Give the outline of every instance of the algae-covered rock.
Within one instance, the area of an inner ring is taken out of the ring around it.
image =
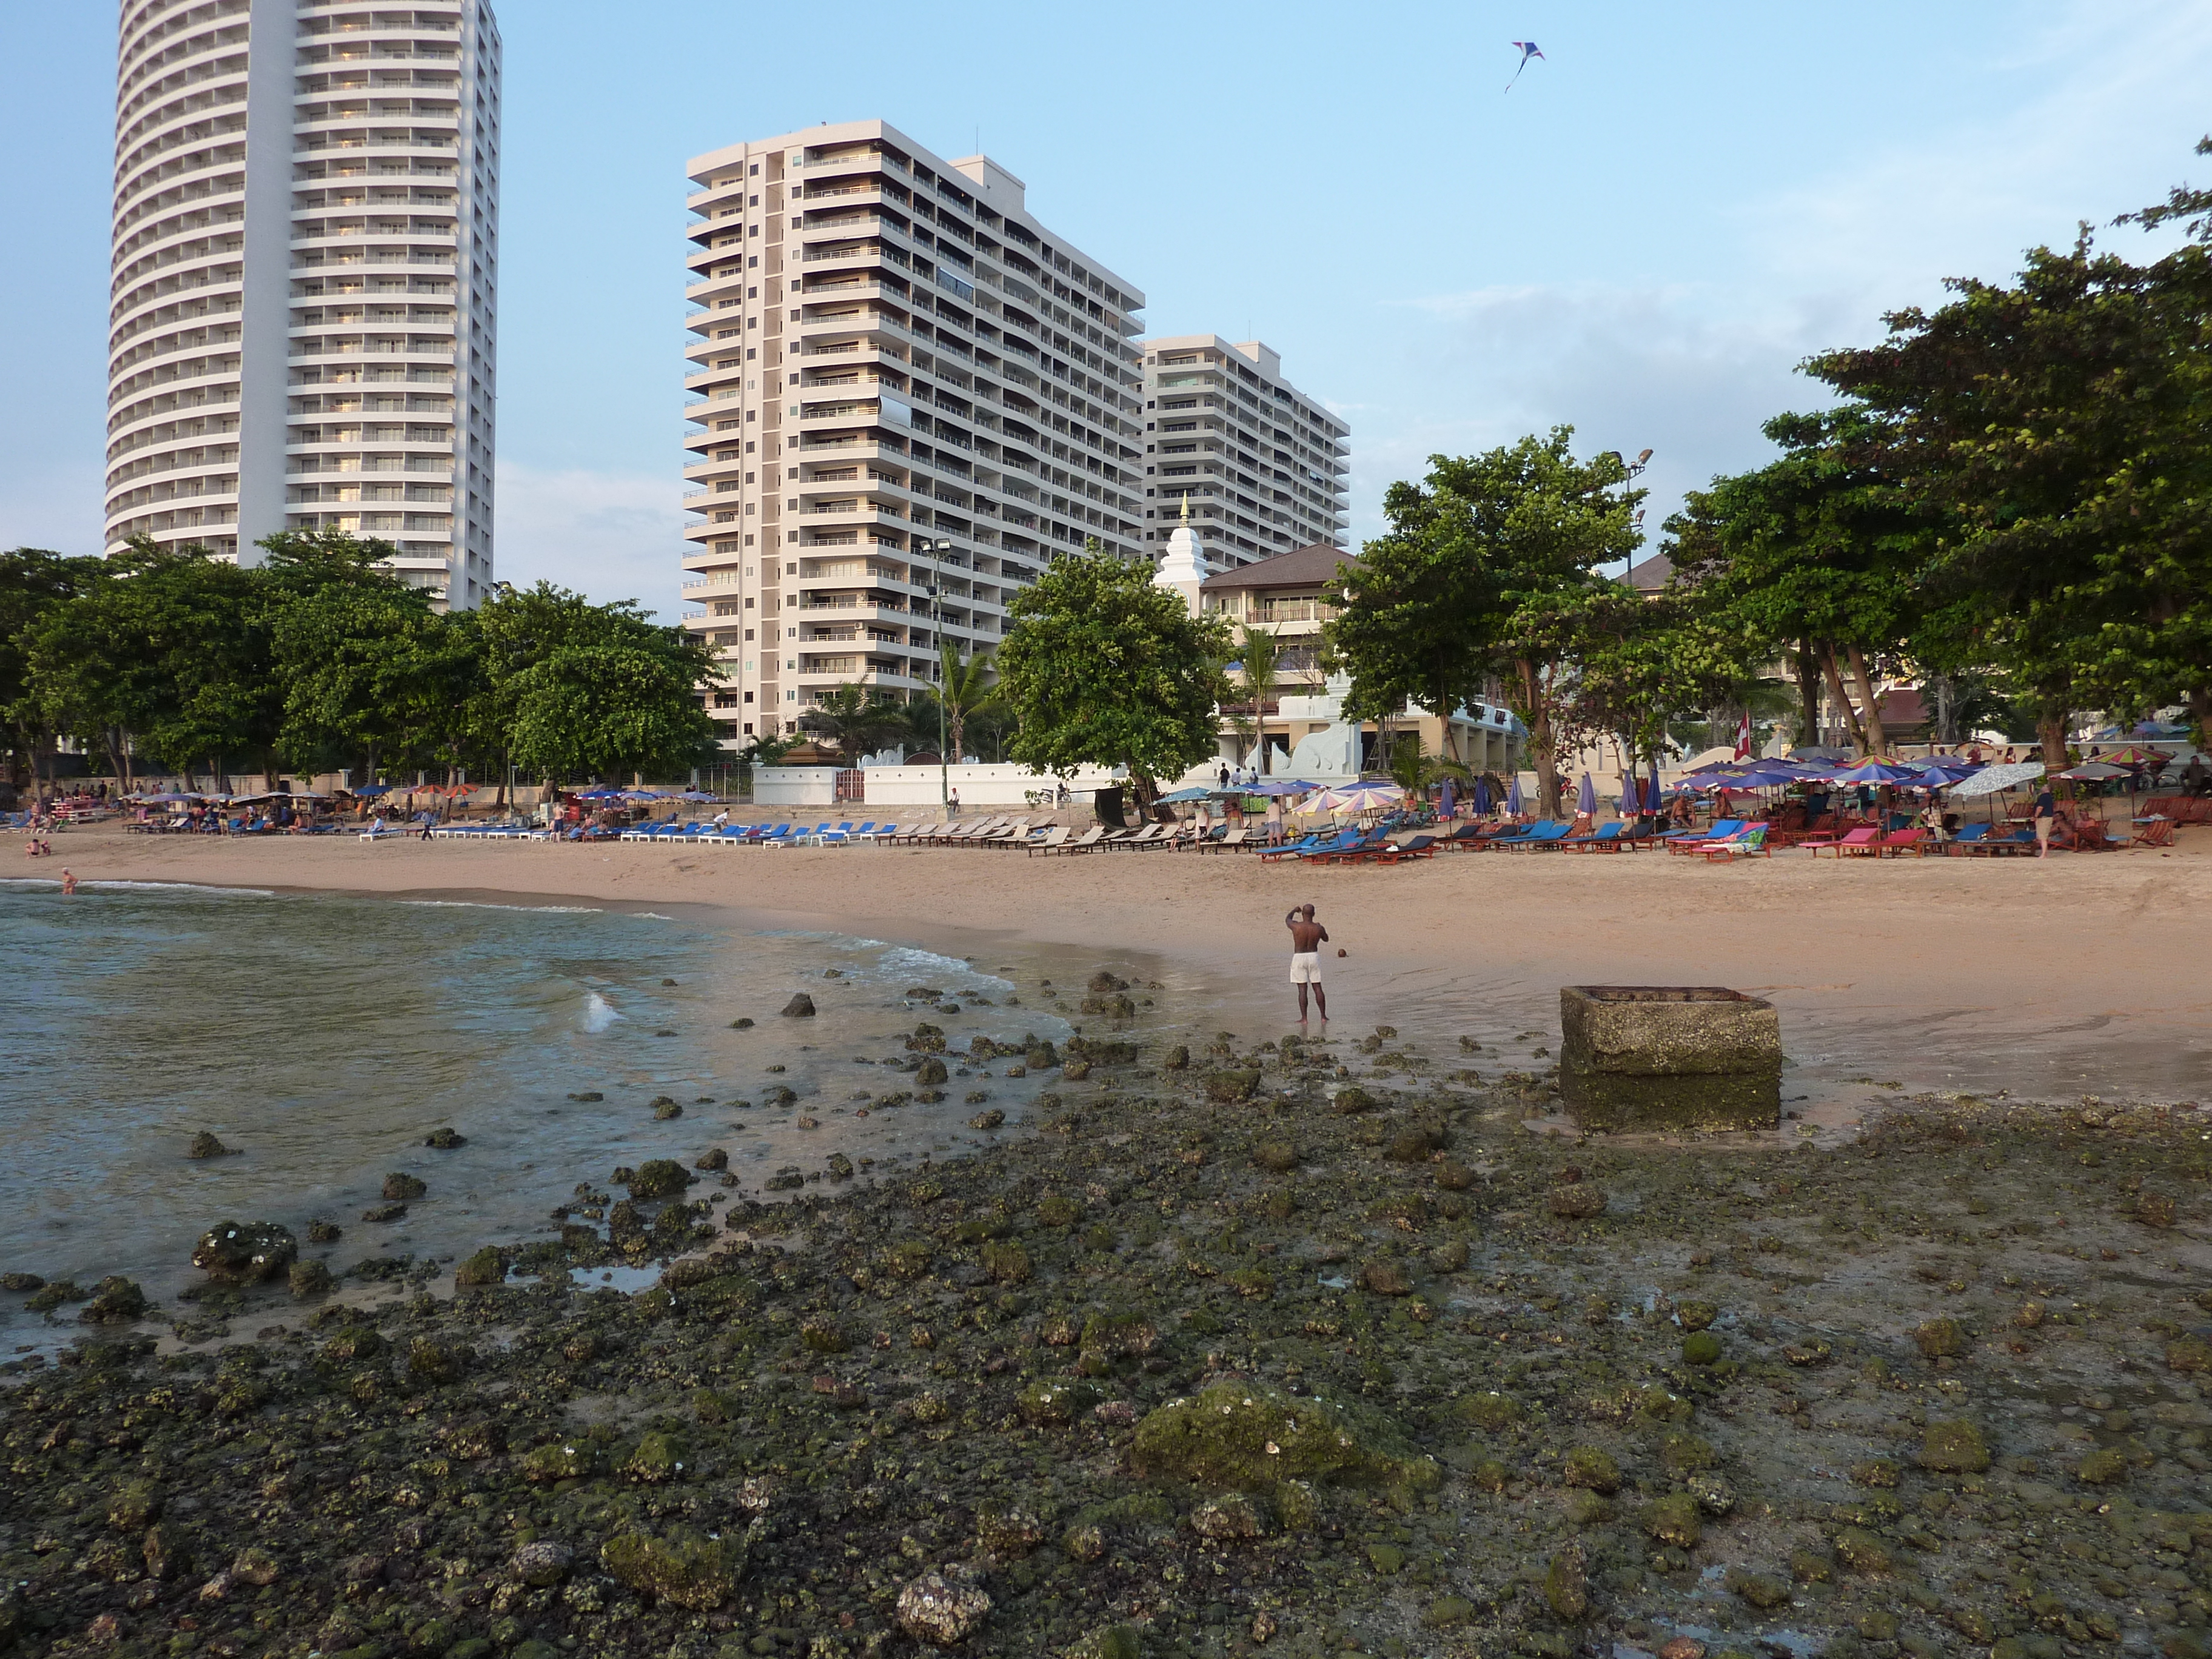
[[[642,1484],[663,1484],[684,1478],[690,1455],[680,1437],[666,1432],[657,1431],[646,1434],[620,1467],[620,1472],[625,1479]]]
[[[737,1590],[746,1562],[747,1547],[743,1535],[714,1536],[690,1528],[678,1528],[662,1535],[630,1532],[609,1540],[601,1549],[601,1562],[617,1580],[644,1596],[695,1611],[711,1611],[730,1599]]]
[[[1686,1335],[1682,1345],[1682,1356],[1686,1364],[1700,1366],[1711,1366],[1723,1358],[1723,1346],[1720,1337],[1711,1330],[1700,1330]]]
[[[1615,1459],[1600,1448],[1584,1445],[1571,1449],[1564,1461],[1562,1478],[1566,1486],[1584,1488],[1607,1495],[1620,1491],[1624,1478]]]
[[[1040,1379],[1027,1385],[1016,1397],[1014,1407],[1024,1420],[1033,1426],[1066,1426],[1088,1413],[1099,1402],[1098,1392],[1087,1384]]]
[[[1204,1081],[1208,1099],[1222,1103],[1235,1103],[1249,1101],[1260,1080],[1260,1073],[1255,1071],[1242,1070],[1226,1070],[1210,1073]]]
[[[288,1278],[289,1292],[296,1298],[304,1299],[326,1295],[335,1289],[336,1282],[327,1266],[319,1261],[295,1261],[289,1271]]]
[[[1457,1628],[1472,1621],[1478,1616],[1479,1610],[1472,1601],[1455,1595],[1445,1595],[1432,1602],[1423,1613],[1422,1622],[1427,1628],[1441,1630]]]
[[[928,1087],[940,1085],[948,1081],[949,1073],[943,1060],[933,1058],[924,1060],[913,1075],[917,1086]]]
[[[1301,1161],[1300,1150],[1289,1141],[1270,1140],[1256,1144],[1252,1153],[1252,1161],[1258,1168],[1276,1173],[1285,1173],[1296,1169]]]
[[[1955,1419],[1929,1423],[1924,1432],[1920,1462],[1924,1468],[1941,1473],[1980,1473],[1989,1469],[1992,1459],[1981,1431],[1973,1423]]]
[[[1791,1592],[1789,1584],[1779,1578],[1740,1568],[1729,1570],[1723,1580],[1724,1588],[1760,1611],[1769,1611],[1786,1604],[1790,1599]]]
[[[1684,1550],[1694,1547],[1702,1536],[1702,1522],[1697,1500],[1687,1493],[1673,1493],[1655,1501],[1646,1510],[1642,1521],[1646,1532],[1657,1541]]]
[[[1680,1474],[1711,1468],[1717,1460],[1714,1449],[1709,1443],[1698,1436],[1678,1432],[1667,1435],[1662,1441],[1661,1451],[1662,1460],[1670,1471]]]
[[[1567,1623],[1579,1622],[1589,1614],[1590,1605],[1587,1571],[1580,1547],[1571,1545],[1549,1560],[1544,1579],[1544,1597],[1556,1617]]]
[[[1705,1300],[1683,1300],[1675,1304],[1675,1316],[1685,1333],[1701,1331],[1711,1326],[1718,1316],[1720,1310],[1717,1304]]]
[[[1965,1352],[1967,1345],[1965,1331],[1955,1319],[1945,1316],[1932,1319],[1917,1327],[1911,1334],[1923,1358],[1934,1358],[1956,1356]]]
[[[459,1262],[455,1268],[455,1283],[458,1287],[483,1287],[500,1285],[504,1282],[507,1269],[507,1263],[501,1251],[495,1247],[487,1246]]]
[[[427,1337],[417,1337],[409,1345],[408,1368],[410,1375],[435,1386],[459,1381],[468,1367],[465,1349]]]
[[[554,1440],[532,1449],[522,1459],[522,1471],[526,1480],[533,1483],[548,1483],[581,1478],[591,1474],[596,1464],[596,1455],[591,1443],[579,1437]]]
[[[1440,1478],[1434,1461],[1415,1454],[1393,1424],[1366,1407],[1330,1406],[1316,1398],[1285,1395],[1256,1383],[1218,1382],[1193,1396],[1158,1407],[1138,1424],[1132,1461],[1143,1472],[1170,1474],[1217,1487],[1262,1490],[1291,1480],[1331,1480],[1344,1484],[1432,1486]]]
[[[2212,1343],[2197,1337],[2185,1337],[2170,1342],[2165,1350],[2165,1363],[2170,1370],[2179,1372],[2200,1374],[2212,1372]]]
[[[1181,1071],[1188,1068],[1190,1063],[1189,1050],[1186,1045],[1176,1045],[1166,1050],[1160,1062],[1163,1070]]]
[[[1393,1297],[1405,1297],[1411,1293],[1413,1285],[1411,1277],[1399,1262],[1385,1256],[1370,1261],[1363,1266],[1359,1276],[1360,1285],[1372,1294]]]
[[[1002,1284],[1017,1284],[1027,1281],[1031,1277],[1033,1267],[1030,1258],[1019,1244],[1010,1241],[985,1243],[981,1252],[981,1261],[983,1271],[992,1281]]]
[[[1356,1085],[1346,1086],[1337,1091],[1331,1099],[1332,1109],[1338,1114],[1348,1115],[1359,1115],[1375,1109],[1378,1103],[1368,1091]]]
[[[1579,1182],[1553,1187],[1547,1197],[1547,1207],[1553,1216],[1566,1219],[1589,1219],[1605,1212],[1609,1202],[1608,1195],[1599,1188]]]
[[[89,1301],[79,1312],[80,1322],[89,1323],[128,1324],[146,1316],[150,1304],[142,1288],[136,1282],[119,1275],[110,1275],[99,1281]]]
[[[696,1177],[674,1159],[647,1159],[631,1174],[626,1184],[632,1200],[641,1201],[674,1197],[682,1194]]]
[[[780,1012],[782,1016],[791,1018],[814,1018],[817,1011],[811,996],[803,992],[795,994]]]
[[[381,1184],[380,1196],[387,1201],[407,1202],[423,1198],[427,1193],[427,1185],[418,1177],[405,1172],[392,1172],[386,1175]]]
[[[222,1157],[228,1154],[229,1150],[213,1133],[204,1130],[194,1134],[188,1146],[186,1155],[191,1159],[205,1159]]]
[[[297,1241],[288,1229],[270,1222],[239,1223],[225,1221],[204,1233],[191,1254],[191,1262],[217,1284],[248,1284],[260,1282],[284,1273],[298,1255]]]
[[[2124,1483],[2129,1476],[2129,1462],[2124,1454],[2114,1448],[2104,1448],[2088,1453],[2077,1464],[2075,1472],[2078,1479],[2090,1485],[2110,1485]]]
[[[1033,1514],[1018,1505],[988,1506],[976,1512],[977,1540],[987,1551],[1001,1557],[1018,1558],[1029,1554],[1044,1537],[1044,1526]]]
[[[431,1132],[425,1139],[424,1145],[431,1150],[455,1150],[468,1144],[465,1137],[450,1127],[443,1127]]]
[[[1248,1495],[1231,1492],[1202,1503],[1190,1515],[1191,1529],[1200,1537],[1218,1541],[1246,1540],[1264,1536],[1268,1529],[1264,1511]]]
[[[1066,1659],[1143,1659],[1144,1647],[1140,1633],[1136,1627],[1124,1624],[1093,1629],[1066,1651]]]
[[[166,1502],[162,1490],[151,1480],[136,1480],[122,1483],[111,1493],[106,1513],[108,1525],[125,1532],[142,1532],[161,1516]]]
[[[908,1636],[935,1646],[945,1647],[958,1644],[980,1629],[992,1609],[992,1598],[975,1584],[933,1571],[906,1584],[898,1595],[895,1612],[898,1625]]]
[[[1889,1548],[1879,1536],[1863,1528],[1846,1527],[1838,1534],[1834,1541],[1838,1559],[1852,1571],[1869,1576],[1885,1573],[1890,1570],[1893,1562]]]
[[[1501,1392],[1492,1390],[1464,1396],[1454,1401],[1451,1409],[1453,1415],[1480,1428],[1493,1432],[1509,1427],[1525,1414],[1518,1400]]]

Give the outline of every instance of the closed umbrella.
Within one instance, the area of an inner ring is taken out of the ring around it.
[[[1455,804],[1455,793],[1453,781],[1448,777],[1443,780],[1441,787],[1441,803],[1442,817],[1448,821],[1453,817]]]
[[[1524,802],[1517,772],[1510,781],[1508,792],[1506,808],[1509,816],[1516,817],[1522,816]]]
[[[1622,792],[1620,801],[1620,815],[1624,820],[1638,816],[1640,810],[1640,791],[1638,779],[1631,773],[1624,776]]]
[[[1593,775],[1585,770],[1581,778],[1577,793],[1577,810],[1580,816],[1594,817],[1597,804],[1596,791]]]
[[[1492,803],[1487,782],[1482,777],[1477,777],[1473,787],[1474,810],[1477,817],[1487,817],[1492,809]]]

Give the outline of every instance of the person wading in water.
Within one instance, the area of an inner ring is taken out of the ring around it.
[[[1319,946],[1330,939],[1327,930],[1315,921],[1315,905],[1309,903],[1288,912],[1285,922],[1293,936],[1293,951],[1291,963],[1291,979],[1297,991],[1300,1023],[1308,1019],[1308,991],[1309,986],[1322,1019],[1326,1023],[1328,1016],[1320,964]]]

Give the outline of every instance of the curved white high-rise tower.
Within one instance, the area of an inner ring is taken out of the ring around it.
[[[394,543],[399,572],[459,607],[476,604],[491,586],[500,39],[486,0],[122,0],[119,34],[106,518],[110,553],[137,534],[256,562],[255,542],[280,529],[335,528]]]

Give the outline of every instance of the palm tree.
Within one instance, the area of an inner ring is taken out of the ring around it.
[[[908,713],[903,705],[856,683],[848,683],[818,696],[816,704],[801,714],[799,724],[836,745],[848,760],[854,760],[905,734],[909,728]]]
[[[1260,769],[1265,770],[1265,702],[1278,696],[1281,645],[1273,632],[1255,630],[1249,623],[1240,624],[1239,647],[1244,686],[1250,702],[1254,748]],[[1242,735],[1244,728],[1241,717],[1233,721]]]
[[[988,656],[980,654],[962,664],[951,641],[941,641],[942,674],[936,698],[942,706],[949,739],[949,758],[957,758],[964,753],[964,728],[968,718],[997,704],[1000,694],[990,672]]]
[[[1425,753],[1420,735],[1418,732],[1401,732],[1389,751],[1389,770],[1393,781],[1405,790],[1409,801],[1424,800],[1428,786],[1448,776],[1464,783],[1472,781],[1473,775],[1468,768],[1456,761]]]

